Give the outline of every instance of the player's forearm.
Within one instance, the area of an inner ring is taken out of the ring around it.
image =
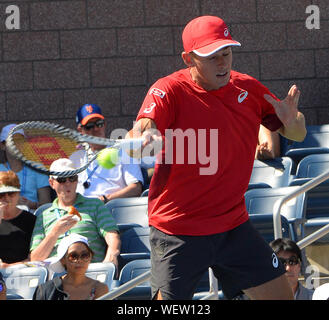
[[[298,112],[297,116],[294,122],[293,122],[287,126],[283,126],[278,130],[280,134],[288,139],[299,142],[303,141],[305,137],[307,132],[305,124],[305,120],[304,115],[300,112]]]

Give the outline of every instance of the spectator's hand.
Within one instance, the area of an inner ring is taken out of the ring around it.
[[[268,143],[266,142],[263,143],[257,146],[256,151],[255,159],[262,160],[270,159],[274,159],[275,158],[274,151],[270,149],[269,150]]]
[[[278,117],[281,121],[285,127],[289,127],[296,122],[298,110],[298,103],[300,95],[300,92],[296,85],[293,85],[290,89],[285,99],[280,101],[275,100],[272,96],[265,94],[264,97],[268,102],[272,104]]]
[[[65,233],[73,227],[77,222],[77,221],[74,215],[68,214],[58,219],[53,228],[54,231],[58,236],[63,234]]]

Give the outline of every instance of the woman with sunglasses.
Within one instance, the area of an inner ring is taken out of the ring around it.
[[[53,258],[49,266],[49,269],[56,273],[64,273],[66,270],[66,275],[55,277],[45,283],[38,286],[34,294],[33,300],[93,300],[105,294],[109,291],[107,285],[96,280],[90,278],[85,275],[93,255],[93,251],[90,248],[86,237],[73,233],[62,239],[57,250],[57,256]]]
[[[36,218],[31,212],[24,211],[17,207],[20,197],[20,184],[18,176],[12,171],[1,171],[0,174],[0,259],[3,261],[0,264],[0,268],[8,267],[10,264],[19,263],[29,260],[29,247],[32,234],[36,219]]]
[[[284,239],[278,238],[270,243],[270,245],[277,256],[279,261],[282,263],[286,270],[285,274],[287,278],[289,284],[293,292],[295,300],[312,300],[314,290],[304,287],[298,280],[301,270],[302,256],[301,251],[297,244],[293,241],[289,239],[283,238]]]

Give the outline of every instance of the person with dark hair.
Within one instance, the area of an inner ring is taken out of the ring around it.
[[[312,300],[314,290],[306,288],[298,281],[298,278],[301,270],[302,256],[301,250],[295,242],[289,239],[285,238],[280,238],[271,242],[270,245],[275,253],[276,253],[279,260],[286,268],[286,276],[290,286],[293,292],[295,300]]]
[[[109,291],[107,285],[97,280],[92,279],[86,276],[86,272],[93,256],[93,252],[90,248],[87,238],[78,234],[72,233],[61,240],[57,250],[57,256],[53,258],[53,259],[49,266],[49,269],[56,273],[62,273],[66,271],[66,274],[60,277],[55,277],[45,283],[38,286],[33,296],[33,300],[93,300],[105,294]]]

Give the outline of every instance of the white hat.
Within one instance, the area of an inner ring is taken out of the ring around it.
[[[10,130],[16,126],[18,125],[16,124],[9,124],[2,128],[0,135],[0,140],[1,142],[5,141],[8,137]],[[24,131],[22,129],[15,131],[15,134],[20,134],[24,135]]]
[[[313,294],[312,299],[313,300],[329,300],[329,283],[326,283],[316,288]]]
[[[89,247],[88,240],[87,238],[83,236],[78,234],[72,233],[61,240],[57,249],[57,256],[49,259],[51,262],[49,265],[49,269],[55,272],[56,273],[60,273],[65,272],[65,269],[60,260],[63,258],[66,253],[68,249],[72,244],[77,242],[81,242],[85,244]]]
[[[1,193],[14,192],[20,192],[20,189],[16,187],[12,186],[4,185],[0,185],[0,195]]]
[[[49,170],[52,171],[62,172],[67,171],[76,170],[76,168],[71,160],[66,158],[61,158],[52,162],[52,163]],[[56,176],[52,176],[50,177],[55,179],[58,177]]]

